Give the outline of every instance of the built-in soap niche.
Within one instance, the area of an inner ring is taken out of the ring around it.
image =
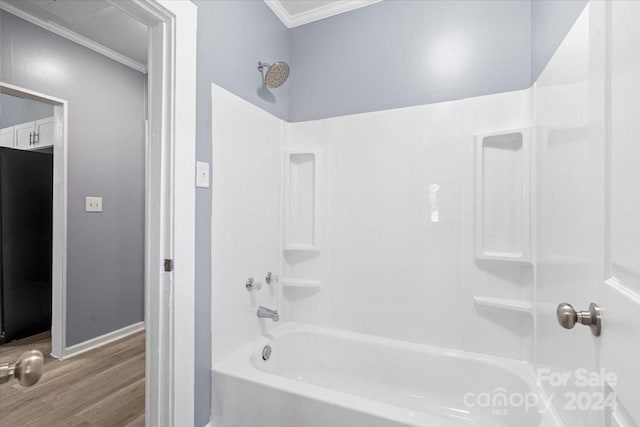
[[[284,251],[320,251],[320,219],[319,186],[320,182],[319,152],[290,152],[285,152],[284,195]]]
[[[477,135],[475,139],[475,198],[476,258],[483,259],[522,262],[531,262],[531,145],[530,141],[531,133],[529,128],[518,129]]]
[[[319,151],[284,151],[284,190],[283,213],[283,270],[282,285],[286,288],[319,288],[321,284],[320,278],[322,273],[321,250],[321,178],[320,155]]]

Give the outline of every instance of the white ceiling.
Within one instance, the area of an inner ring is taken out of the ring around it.
[[[362,7],[377,3],[383,0],[264,0],[267,4],[282,21],[289,28],[301,25],[322,19]]]
[[[19,15],[27,20],[27,14],[36,19],[28,19],[33,22],[64,36],[64,29],[80,35],[145,67],[147,63],[148,29],[145,25],[117,8],[108,0],[4,0],[5,9],[11,12],[24,12]],[[54,30],[59,27],[63,27],[60,32]],[[68,38],[73,39],[73,34]]]
[[[340,3],[340,1],[316,0],[279,0],[279,2],[291,16],[296,15],[314,10],[325,7]]]

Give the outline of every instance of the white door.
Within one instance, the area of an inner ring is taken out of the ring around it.
[[[605,263],[605,274],[600,302],[603,308],[603,331],[599,345],[601,352],[601,368],[616,375],[616,379],[608,382],[607,387],[615,393],[615,404],[605,420],[605,427],[621,426],[628,427],[640,425],[640,89],[640,2],[634,1],[607,2],[608,42],[609,73],[605,89],[608,96],[605,103],[605,111],[609,117],[606,138],[608,156],[605,181],[609,183],[606,188]]]
[[[54,128],[54,118],[52,117],[47,118],[35,121],[35,134],[33,148],[38,149],[53,146]]]
[[[536,82],[536,192],[537,196],[536,311],[536,363],[539,377],[567,426],[596,427],[630,427],[640,425],[640,98],[640,1],[595,2],[591,1]],[[601,309],[601,335],[595,336],[588,327],[577,324],[570,330],[562,329],[556,318],[556,307],[561,303],[570,303],[577,311],[587,311],[590,303],[596,303]],[[585,376],[594,381],[583,381]]]
[[[9,127],[0,130],[0,147],[6,147],[13,148],[14,146],[14,127]]]
[[[33,144],[35,135],[35,122],[29,122],[14,126],[15,144],[15,148],[24,149],[29,149],[33,148]]]

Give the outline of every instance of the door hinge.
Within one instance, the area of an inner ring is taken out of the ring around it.
[[[171,259],[165,259],[164,262],[164,270],[165,272],[169,272],[173,271],[173,260]]]

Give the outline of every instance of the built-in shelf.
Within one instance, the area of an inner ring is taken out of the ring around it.
[[[476,135],[475,165],[476,181],[475,197],[476,209],[475,215],[476,241],[476,257],[480,259],[488,259],[504,261],[526,262],[530,260],[531,224],[531,171],[530,128],[512,130]]]
[[[322,190],[321,181],[321,152],[316,149],[306,149],[302,150],[284,150],[283,175],[283,204],[282,245],[283,251],[281,284],[291,298],[315,295],[320,288],[324,264],[321,255],[321,194]]]
[[[286,151],[284,165],[284,198],[283,215],[284,219],[283,230],[284,248],[290,250],[317,250],[320,246],[319,242],[320,236],[320,157],[318,152],[312,151]]]
[[[526,301],[501,298],[474,296],[474,300],[476,304],[484,306],[520,312],[525,313],[532,313],[533,309],[532,304]]]
[[[284,287],[310,288],[318,288],[321,286],[321,282],[318,280],[314,280],[298,278],[282,278],[281,280]]]
[[[491,263],[498,262],[507,261],[511,264],[526,266],[531,267],[533,266],[533,261],[529,258],[522,258],[507,256],[503,257],[496,253],[485,253],[487,254],[477,255],[475,258],[481,262],[487,262]]]
[[[289,252],[294,252],[298,251],[303,252],[320,252],[320,249],[316,247],[299,245],[299,246],[290,245],[283,248],[284,251]]]

